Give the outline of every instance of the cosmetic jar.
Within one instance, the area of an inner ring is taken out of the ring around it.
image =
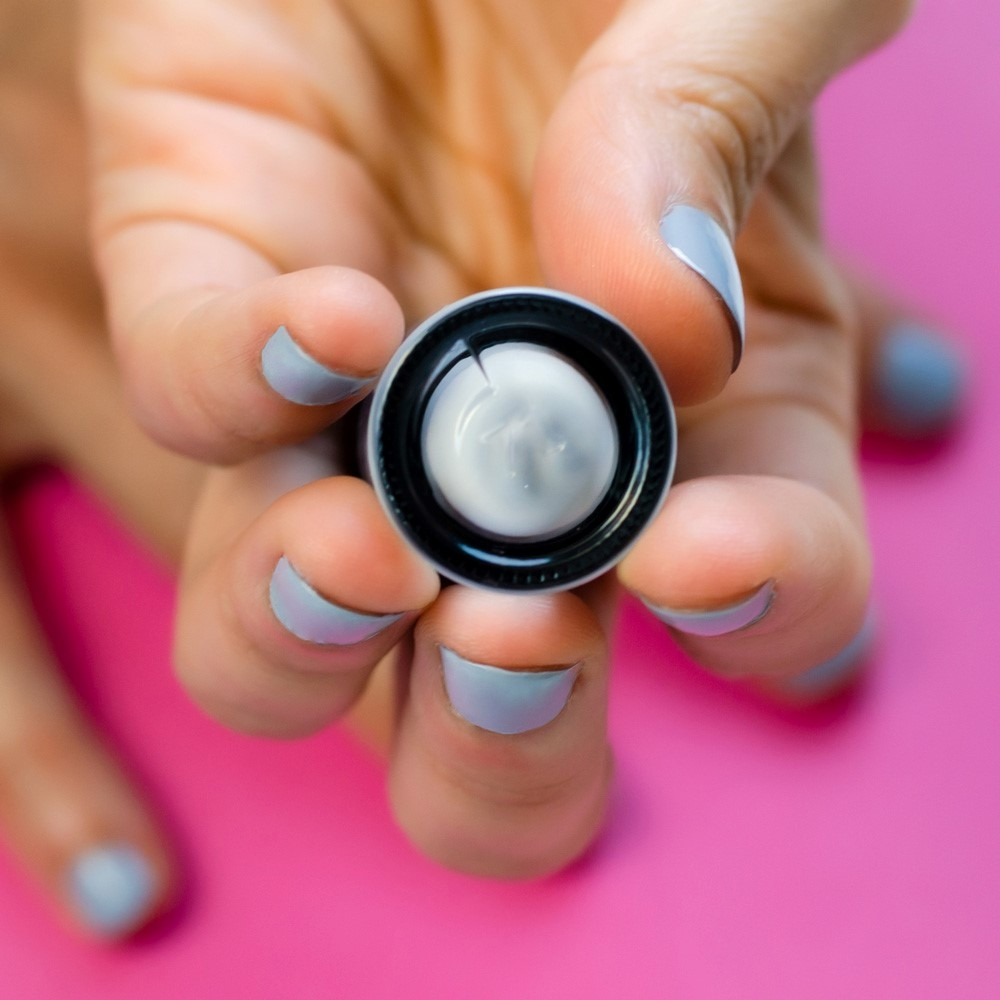
[[[676,423],[672,404],[658,369],[637,339],[610,314],[578,298],[551,290],[523,287],[489,291],[453,303],[429,318],[409,335],[384,372],[375,391],[367,424],[367,469],[382,505],[403,536],[449,579],[474,586],[511,591],[553,591],[580,585],[616,564],[660,508],[672,478],[676,451]]]

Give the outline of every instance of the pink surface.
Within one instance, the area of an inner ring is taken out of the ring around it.
[[[535,886],[492,884],[445,873],[416,855],[392,826],[377,764],[336,731],[297,745],[272,745],[229,734],[196,714],[175,687],[167,668],[171,583],[81,494],[56,476],[41,480],[15,502],[14,514],[37,598],[72,680],[157,800],[186,858],[191,890],[178,918],[151,938],[116,953],[81,943],[59,930],[25,878],[0,854],[0,997],[144,998],[485,997],[770,998],[987,998],[1000,996],[1000,672],[996,653],[1000,396],[996,389],[996,310],[1000,91],[994,76],[1000,9],[992,0],[927,0],[904,38],[839,81],[824,101],[820,118],[829,225],[833,240],[965,336],[975,362],[974,406],[959,438],[931,457],[869,448],[865,463],[884,633],[878,669],[859,698],[836,708],[798,716],[767,708],[696,672],[672,649],[665,633],[631,609],[618,643],[611,717],[620,770],[614,819],[594,855],[567,873]]]

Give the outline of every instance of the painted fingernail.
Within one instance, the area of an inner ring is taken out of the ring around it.
[[[538,672],[504,669],[467,660],[443,645],[440,649],[447,695],[456,713],[475,726],[495,733],[509,735],[527,732],[542,727],[556,718],[565,707],[580,669],[580,664],[561,669]]]
[[[941,430],[954,420],[960,408],[966,385],[966,371],[963,359],[953,344],[936,332],[915,323],[903,321],[886,331],[879,344],[873,374],[877,403],[883,417],[895,431],[902,434],[919,436]]]
[[[728,634],[750,626],[761,620],[771,607],[775,592],[775,581],[770,579],[748,597],[725,607],[703,610],[678,610],[656,605],[642,599],[653,614],[667,625],[687,634],[705,637],[712,637]]]
[[[849,643],[835,656],[784,682],[785,689],[794,694],[806,696],[818,696],[841,687],[857,673],[873,647],[877,630],[875,614],[869,610],[859,631]]]
[[[347,399],[375,381],[374,378],[355,378],[338,373],[321,364],[309,355],[293,340],[286,327],[281,325],[267,341],[261,353],[262,370],[265,379],[274,390],[291,402],[309,406],[327,405]]]
[[[662,239],[675,254],[707,282],[726,308],[732,329],[734,353],[733,370],[738,366],[742,355],[745,338],[745,306],[741,280],[733,247],[726,233],[715,219],[705,211],[686,205],[675,205],[661,219],[659,229]]]
[[[136,926],[149,911],[154,900],[156,883],[151,866],[140,852],[127,844],[111,844],[95,847],[78,856],[69,871],[67,880],[70,895],[78,913],[89,926],[99,933],[112,935]]]
[[[276,618],[291,633],[301,639],[317,644],[347,646],[369,639],[403,617],[404,613],[370,615],[344,608],[325,599],[301,577],[286,558],[281,557],[272,575],[269,588],[270,605]]]

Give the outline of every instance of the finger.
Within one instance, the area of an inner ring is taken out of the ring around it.
[[[870,570],[868,550],[858,526],[831,497],[815,487],[778,476],[713,476],[684,483],[673,491],[660,518],[620,567],[621,578],[674,633],[680,644],[699,662],[724,676],[759,679],[774,684],[799,676],[840,654],[863,628],[868,601]]]
[[[472,873],[515,878],[534,877],[553,872],[579,855],[594,838],[605,812],[611,767],[606,735],[608,652],[594,613],[576,596],[569,593],[528,597],[490,594],[456,586],[446,590],[418,624],[407,698],[401,715],[391,762],[390,797],[399,823],[420,850],[449,867]]]
[[[318,479],[332,471],[328,457],[297,449],[285,449],[235,469],[214,473],[196,514],[182,578],[175,641],[175,665],[182,683],[207,712],[235,729],[275,736],[293,736],[315,731],[342,715],[361,694],[373,666],[407,633],[419,611],[434,599],[439,584],[436,574],[413,553],[392,530],[368,484],[344,476]]]
[[[149,543],[176,565],[203,468],[158,446],[145,435],[129,415],[111,353],[98,319],[63,309],[41,290],[8,281],[6,268],[0,266],[0,292],[5,303],[7,336],[0,354],[0,395],[4,402],[4,436],[9,432],[11,419],[32,432],[22,459],[56,461],[101,495]]]
[[[174,4],[89,4],[83,66],[93,158],[93,226],[96,254],[107,294],[110,324],[132,404],[145,429],[163,444],[203,459],[230,462],[279,443],[303,438],[329,424],[368,387],[403,335],[400,309],[383,283],[392,278],[396,241],[385,199],[351,156],[330,142],[328,112],[313,89],[293,87],[287,39],[258,31],[254,11],[209,4],[180,8]],[[254,74],[221,72],[224,94],[205,92],[191,77],[203,43],[222,32],[229,57],[255,67]],[[266,79],[272,81],[275,107],[259,106]]]
[[[15,575],[6,550],[0,562],[0,825],[12,850],[38,880],[66,918],[90,934],[113,940],[134,932],[170,904],[176,880],[174,863],[153,817],[73,701],[49,655]]]
[[[864,428],[911,439],[924,439],[941,435],[953,427],[959,419],[968,394],[968,363],[954,337],[950,337],[870,282],[854,276],[851,281],[859,309],[862,356],[861,411]]]
[[[393,296],[375,280],[350,268],[324,267],[256,280],[231,274],[229,285],[177,288],[166,292],[129,321],[116,323],[116,348],[132,410],[147,432],[163,445],[205,461],[232,463],[273,446],[304,439],[337,420],[369,391],[403,336],[403,315]],[[165,243],[158,233],[117,237],[128,246],[128,264],[109,264],[105,270],[111,284],[139,257],[131,245],[149,236],[161,252]],[[173,240],[178,253],[210,256],[212,237],[201,235]]]
[[[740,357],[745,323],[741,285],[731,244],[764,177],[800,129],[812,100],[833,73],[885,38],[898,26],[908,5],[895,1],[861,5],[845,0],[769,0],[756,4],[647,2],[628,3],[618,19],[587,53],[551,122],[538,157],[534,205],[536,236],[544,271],[550,283],[589,298],[622,318],[650,347],[680,404],[694,403],[715,395]],[[806,284],[799,294],[809,293],[809,275],[788,247],[781,256]]]
[[[829,660],[850,644],[862,628],[868,604],[870,565],[855,459],[856,360],[853,338],[809,327],[810,321],[760,311],[753,313],[758,346],[718,400],[688,414],[679,449],[682,484],[671,493],[659,518],[620,566],[621,581],[640,595],[696,659],[721,673],[783,683]]]

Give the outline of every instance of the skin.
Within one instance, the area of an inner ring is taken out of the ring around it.
[[[751,5],[580,2],[568,18],[558,6],[526,2],[321,3],[316,0],[96,0],[83,6],[82,75],[89,129],[83,133],[69,76],[72,4],[7,1],[1,8],[27,41],[5,59],[0,95],[5,169],[23,188],[2,205],[0,273],[7,311],[0,355],[0,457],[6,470],[42,455],[57,459],[99,490],[181,570],[174,659],[180,680],[206,712],[239,730],[294,738],[353,713],[355,727],[387,754],[389,792],[398,822],[422,851],[455,869],[502,877],[534,877],[563,867],[590,844],[605,813],[612,761],[605,733],[609,634],[622,587],[660,605],[694,610],[728,606],[773,579],[779,596],[762,622],[730,636],[677,639],[706,667],[771,689],[839,651],[859,629],[868,599],[869,563],[854,457],[862,358],[891,309],[870,295],[862,302],[826,256],[819,233],[807,109],[827,77],[892,34],[907,12],[905,3],[760,0]],[[657,520],[614,575],[576,592],[523,598],[441,586],[435,574],[394,534],[366,484],[345,474],[344,443],[309,441],[356,402],[304,408],[279,398],[260,375],[259,350],[281,323],[315,359],[347,375],[377,374],[410,326],[444,303],[482,288],[539,282],[584,296],[619,316],[646,342],[682,408],[678,480]],[[0,812],[18,849],[58,899],[62,867],[99,832],[139,844],[159,874],[158,906],[169,900],[172,864],[154,823],[68,700],[21,598],[10,598],[0,679],[29,732],[58,703],[61,722],[43,737],[64,752],[48,762],[80,823],[62,842],[0,775]],[[582,664],[568,707],[546,727],[510,738],[474,728],[450,710],[440,677],[440,644],[473,661],[528,671]],[[731,379],[731,329],[715,298],[657,237],[660,215],[677,201],[708,209],[737,240],[747,299],[748,349]],[[380,635],[349,648],[313,646],[285,632],[268,608],[267,582],[283,554],[324,597],[367,613],[407,612]],[[85,239],[84,144],[91,156],[90,228],[100,279],[91,273]],[[30,181],[44,168],[52,198],[34,198]],[[7,561],[2,585],[15,596],[20,585]],[[89,798],[66,775],[87,769]],[[29,739],[15,744],[39,766]],[[128,410],[158,444],[143,439]]]
[[[83,133],[71,78],[72,21],[59,6],[9,2],[0,5],[0,36],[10,42],[0,54],[0,168],[4,196],[0,202],[0,297],[5,304],[0,348],[0,478],[36,461],[57,462],[115,504],[117,511],[165,558],[175,560],[203,473],[195,464],[152,444],[130,419],[108,345],[99,292],[87,250]],[[80,853],[106,842],[133,844],[148,858],[157,890],[153,908],[120,932],[125,935],[169,902],[175,880],[172,854],[155,817],[77,705],[45,643],[3,533],[0,537],[0,826],[8,845],[30,870],[65,920],[86,931],[66,892],[66,871]]]

